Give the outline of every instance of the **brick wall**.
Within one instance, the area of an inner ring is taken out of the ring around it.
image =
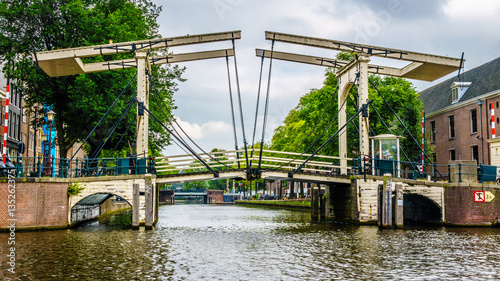
[[[483,225],[496,224],[500,215],[500,191],[495,188],[485,187],[456,186],[454,187],[447,187],[444,192],[446,209],[445,214],[445,223],[453,225]],[[489,191],[493,193],[495,197],[490,203],[482,203],[474,202],[474,191]]]
[[[66,227],[68,224],[68,198],[67,193],[68,183],[47,183],[25,182],[17,182],[15,185],[15,193],[16,207],[15,211],[16,217],[16,228],[22,229],[43,228],[49,228]],[[0,183],[0,229],[5,229],[8,225],[8,200],[9,191],[7,183]]]
[[[160,190],[159,193],[159,203],[162,203],[171,204],[172,200],[173,190]]]
[[[220,202],[224,202],[223,194],[223,190],[209,190],[208,193],[208,195],[212,197],[212,201],[213,203]]]
[[[435,121],[436,142],[431,144],[435,146],[435,151],[438,165],[447,165],[449,160],[449,150],[454,149],[456,154],[456,160],[472,160],[472,146],[478,146],[479,152],[479,163],[484,152],[484,164],[491,164],[490,155],[489,144],[486,140],[491,138],[491,122],[490,103],[494,104],[496,117],[500,117],[500,109],[496,104],[500,101],[500,97],[497,96],[489,99],[483,100],[482,110],[478,107],[476,100],[472,103],[443,113],[438,115],[426,117],[425,125],[426,131],[426,136],[430,134],[431,122]],[[477,110],[477,133],[471,133],[470,110],[474,108]],[[448,116],[454,115],[455,123],[455,138],[449,139],[449,125]],[[481,120],[483,125],[483,154],[481,151],[481,140],[479,139],[481,127]],[[496,125],[497,129],[500,125],[500,119],[496,119]],[[445,167],[437,167],[441,172]],[[479,115],[482,111],[482,117]]]

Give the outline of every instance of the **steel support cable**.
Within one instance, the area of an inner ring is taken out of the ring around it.
[[[306,153],[314,146],[319,142],[324,135],[333,124],[334,121],[337,120],[339,114],[341,110],[345,106],[346,106],[347,101],[347,97],[343,102],[341,106],[338,110],[335,116],[331,119],[329,124],[328,125],[323,131],[320,136],[316,138],[316,140],[309,145],[301,154],[290,161],[284,164],[279,165],[279,167],[271,170],[272,171],[282,167],[291,163],[295,161]],[[334,96],[337,92],[339,88],[339,84],[337,84],[337,87],[332,96],[332,101]],[[359,79],[359,75],[357,75],[355,79],[354,84]],[[299,146],[303,144],[305,140],[305,138],[300,145]],[[352,88],[352,86],[349,90],[349,94]],[[315,130],[312,130],[309,135],[314,131]],[[325,114],[326,110],[326,108],[324,112]],[[308,138],[309,136],[305,137]],[[318,122],[319,124],[319,119]]]
[[[151,91],[153,96],[155,99],[157,104],[160,105],[160,100],[163,107],[160,106],[162,112],[166,120],[169,120],[169,124],[172,126],[172,130],[176,133],[179,139],[178,141],[187,148],[191,151],[195,150],[184,140],[176,129],[171,120],[175,123],[186,137],[199,149],[213,160],[229,169],[232,169],[227,164],[222,163],[204,150],[188,135],[176,120],[171,112],[166,105],[164,100],[157,96],[154,91]],[[155,89],[152,77],[147,72],[150,83],[154,90]],[[187,154],[189,154],[183,147],[176,143]],[[168,118],[164,111],[164,108],[167,112],[171,118]]]
[[[236,125],[235,118],[234,109],[234,105],[232,91],[231,80],[230,73],[229,58],[226,50],[226,62],[227,68],[228,82],[229,90],[230,104],[232,121],[234,138],[235,148],[235,150],[238,150],[237,135]],[[239,155],[240,154],[236,153],[237,160],[240,160],[239,159]],[[240,162],[238,161],[238,169],[240,169]]]
[[[218,177],[218,173],[211,168],[202,158],[191,149],[188,146],[187,148],[191,154],[195,156],[200,163],[202,163],[208,170],[214,174],[214,177]],[[163,127],[173,136],[179,141],[178,136],[172,133],[172,131],[160,120],[152,113],[151,113],[149,109],[145,108],[143,108],[148,114],[151,117]]]
[[[375,89],[380,96],[382,97],[385,103],[398,120],[403,126],[405,130],[410,136],[415,143],[424,154],[424,155],[430,163],[434,163],[433,162],[428,156],[426,152],[425,154],[425,150],[423,150],[421,146],[411,133],[409,130],[396,113],[392,107],[385,98],[380,92],[376,86],[371,79],[368,79],[370,83]],[[436,167],[436,172],[440,175],[443,180],[444,178],[441,174]]]
[[[181,135],[177,130],[172,122],[173,121],[169,121],[170,126],[171,126],[173,131],[168,131],[177,138],[177,142],[175,139],[172,139],[173,142],[183,150],[186,154],[190,155],[193,159],[197,160],[197,158],[190,154],[191,153],[187,151],[183,148],[187,148],[190,152],[195,150],[183,139]],[[172,118],[168,119],[162,107],[162,112],[165,118],[165,119],[170,120],[174,120],[175,123],[187,138],[199,149],[213,160],[217,161],[218,163],[223,165],[230,169],[226,164],[220,162],[205,151],[195,142],[194,142],[178,123],[175,119],[174,117],[168,109],[164,103],[164,107]],[[158,99],[154,93],[153,92],[153,96],[157,102],[158,103]]]
[[[360,107],[356,113],[334,134],[327,139],[319,148],[315,151],[295,170],[291,173],[290,172],[289,177],[291,177],[297,172],[301,170],[305,165],[308,162],[322,149],[335,137],[350,123],[354,120],[354,118],[358,116],[363,109],[363,107]],[[371,104],[373,101],[371,100],[367,102],[367,105]]]
[[[104,138],[102,139],[100,144],[94,153],[91,158],[97,158],[99,155],[101,151],[107,142],[111,137],[111,136],[114,132],[125,116],[129,111],[134,103],[134,99],[132,99],[132,100],[128,105],[126,109],[125,109],[117,120],[110,129]]]
[[[253,159],[253,155],[255,143],[255,136],[257,127],[258,115],[259,108],[260,102],[260,98],[261,86],[263,70],[264,62],[264,54],[263,52],[261,59],[261,63],[259,79],[258,88],[257,98],[254,125],[252,140],[252,149],[250,159],[250,168],[252,165]]]
[[[383,118],[381,116],[376,109],[372,103],[371,105],[371,107],[377,115],[386,129],[390,134],[393,134],[389,127],[387,125]],[[405,157],[412,166],[414,169],[415,167],[411,161],[410,160],[406,153],[402,148],[401,151]],[[372,149],[374,149],[373,146]]]
[[[103,115],[99,121],[94,127],[85,139],[84,141],[72,156],[69,161],[70,162],[83,146],[96,129],[104,119],[107,115],[111,109],[116,103],[125,91],[129,86],[134,79],[136,78],[137,74],[137,72],[128,83],[126,86],[108,109],[104,115]]]
[[[263,125],[261,142],[259,155],[258,170],[259,171],[260,171],[262,159],[262,155],[264,143],[265,134],[267,119],[269,103],[270,90],[271,76],[273,57],[275,40],[274,38],[275,36],[274,34],[273,37],[271,49],[270,59],[267,88],[265,104],[263,120]]]
[[[110,138],[111,136],[114,132],[123,119],[123,117],[127,114],[131,107],[134,101],[132,99],[127,106],[127,107],[122,113],[119,118],[118,118],[105,136],[101,141],[91,157],[91,159],[96,158],[98,157],[102,149]]]
[[[328,104],[327,105],[323,111],[322,115],[318,118],[315,124],[308,134],[307,136],[302,139],[301,143],[298,144],[293,152],[297,152],[298,148],[302,146],[307,139],[309,138],[321,121],[329,108],[338,90],[338,84],[337,87],[334,92],[333,92]],[[327,128],[327,129],[322,132],[324,132],[330,127],[333,122],[331,122]],[[309,148],[305,150],[304,153],[305,153],[311,148]],[[316,142],[316,141],[317,140],[313,141]]]
[[[113,154],[116,150],[124,137],[128,132],[130,128],[133,124],[135,122],[130,122],[129,126],[126,128],[125,132],[124,132],[119,140],[115,146],[111,154]]]
[[[320,136],[305,150],[303,154],[310,150],[311,148],[319,142],[324,135],[331,126],[336,119],[337,119],[341,109],[345,107],[343,106],[346,106],[347,99],[344,99],[344,101],[341,106],[339,110],[337,112],[334,118],[331,119],[329,125],[325,128]],[[356,76],[354,83],[356,83],[356,81],[359,77],[360,76]],[[336,91],[338,91],[339,87],[338,85]],[[352,88],[351,86],[351,88],[350,91]],[[346,112],[347,114],[347,109]]]
[[[241,94],[240,87],[238,70],[237,63],[235,45],[235,41],[233,37],[232,42],[233,53],[235,69],[236,82],[238,99],[240,111],[240,116],[242,128],[243,138],[244,147],[247,170],[250,168],[249,165],[249,161],[247,149],[247,145],[245,129],[244,122],[243,114],[243,110],[241,98]]]
[[[324,135],[333,124],[334,121],[337,120],[340,111],[346,104],[347,99],[345,99],[341,106],[334,117],[330,120],[330,122],[326,128],[325,128],[320,136],[316,138],[316,140],[307,147],[301,154],[297,156],[293,159],[286,163],[279,165],[280,166],[271,170],[272,171],[276,170],[286,165],[288,165],[304,155],[308,151],[319,142]]]

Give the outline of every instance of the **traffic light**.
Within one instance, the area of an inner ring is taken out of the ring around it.
[[[17,147],[18,154],[22,154],[20,155],[24,154],[25,150],[25,144],[22,142],[18,142]]]
[[[144,102],[138,102],[138,114],[139,116],[143,116],[144,114]]]
[[[363,104],[362,107],[362,117],[369,117],[368,104]]]
[[[154,174],[156,173],[155,164],[155,157],[150,157],[149,162],[149,173]]]

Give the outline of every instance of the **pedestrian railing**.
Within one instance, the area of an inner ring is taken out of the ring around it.
[[[154,158],[140,158],[136,157],[118,158],[114,158],[76,159],[70,160],[66,158],[40,157],[12,157],[7,159],[3,166],[0,165],[0,176],[7,176],[7,172],[18,177],[51,177],[68,178],[108,176],[155,173],[155,169]]]
[[[18,177],[52,177],[67,178],[90,177],[146,174],[190,172],[200,172],[207,171],[206,167],[186,155],[156,158],[151,157],[147,158],[134,157],[118,158],[73,159],[46,157],[13,157],[7,159],[6,164],[0,163],[0,176],[5,177],[9,174]],[[424,179],[434,181],[463,182],[499,182],[496,166],[458,163],[447,165],[440,165],[417,162],[411,162],[375,159],[367,158],[345,159],[349,166],[340,166],[340,157],[317,155],[302,168],[302,172],[329,174],[366,175],[372,175],[381,176],[385,174],[390,174],[394,177],[398,177],[410,179]],[[300,166],[309,155],[279,151],[263,150],[262,155],[257,155],[257,149],[249,159],[249,166],[253,169],[258,168],[260,158],[260,168],[264,170],[293,170]],[[200,155],[200,157],[207,160],[212,168],[217,170],[238,169],[246,169],[247,160],[244,156],[245,151],[239,151],[215,152],[210,155]]]
[[[381,176],[385,174],[390,174],[395,177],[410,179],[423,179],[433,181],[461,182],[500,183],[496,166],[487,165],[479,164],[481,165],[458,163],[446,165],[441,165],[424,163],[423,167],[421,162],[412,162],[400,161],[399,166],[396,160],[388,160],[372,159],[367,157],[363,158],[354,159],[353,174],[358,175],[372,175]]]

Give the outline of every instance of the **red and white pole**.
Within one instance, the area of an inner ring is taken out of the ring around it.
[[[6,161],[7,145],[8,120],[9,108],[10,90],[9,79],[7,79],[6,92],[6,105],[5,109],[4,128],[3,147],[2,153],[3,155],[3,163],[7,162]]]
[[[422,145],[421,143],[422,149],[421,161],[422,169],[421,167],[422,171],[421,171],[423,174],[424,170],[424,159],[425,152],[424,154],[425,148],[425,113],[426,112],[422,111],[422,119],[421,123],[422,131]]]
[[[495,104],[491,103],[491,120],[492,134],[492,138],[496,138],[495,127],[495,118],[494,109],[494,105]]]

